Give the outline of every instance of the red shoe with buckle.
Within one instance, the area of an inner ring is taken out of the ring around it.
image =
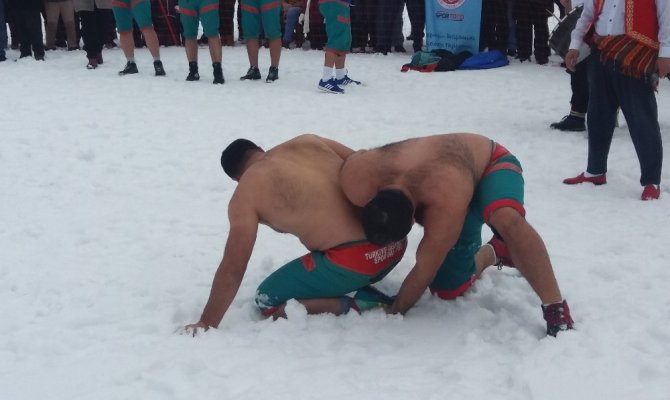
[[[575,177],[571,178],[567,178],[563,180],[563,183],[569,185],[579,184],[589,182],[587,183],[592,183],[595,185],[602,185],[607,183],[606,178],[606,174],[603,174],[590,177],[586,177],[583,172],[581,174]]]
[[[546,323],[547,329],[546,334],[556,337],[559,331],[564,331],[573,329],[574,322],[570,314],[570,310],[565,299],[561,302],[541,306]]]
[[[503,266],[515,267],[512,262],[509,252],[505,244],[502,240],[495,236],[494,235],[488,243],[490,245],[491,245],[494,251],[496,260],[494,265],[496,265],[499,269]]]
[[[660,186],[658,185],[648,184],[650,185],[645,185],[643,191],[641,195],[641,200],[645,201],[648,200],[655,200],[659,199],[660,195]]]

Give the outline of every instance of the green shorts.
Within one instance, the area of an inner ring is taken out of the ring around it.
[[[262,28],[265,38],[272,40],[281,38],[281,30],[280,17],[283,3],[279,0],[240,0],[240,8],[242,12],[242,27],[245,39],[256,39],[260,38]]]
[[[139,28],[142,29],[153,26],[151,14],[151,5],[149,0],[112,0],[112,6],[113,12],[116,23],[117,31],[121,33],[132,31],[133,27],[133,23],[132,19],[134,18]]]
[[[290,299],[307,299],[340,297],[380,280],[385,276],[396,266],[403,256],[407,246],[407,239],[384,246],[378,246],[365,241],[348,243],[326,251],[314,251],[294,260],[283,266],[266,278],[260,285],[257,290],[255,302],[263,314],[270,315],[280,306]]]
[[[348,1],[338,0],[319,0],[319,10],[325,19],[327,38],[327,42],[325,47],[326,51],[331,50],[342,52],[349,52],[351,48],[352,39],[350,13],[350,5]]]
[[[198,27],[200,21],[203,27],[203,32],[206,37],[213,37],[219,35],[219,26],[220,22],[219,11],[219,0],[179,0],[180,19],[183,29],[183,34],[185,39],[197,39]]]
[[[476,188],[460,235],[456,244],[448,253],[430,287],[431,292],[444,299],[452,299],[462,294],[473,283],[475,271],[475,255],[481,246],[481,230],[483,225],[488,222],[491,212],[504,207],[511,207],[517,210],[521,215],[525,217],[524,200],[524,183],[520,161],[502,146],[492,141],[492,154],[491,159]]]

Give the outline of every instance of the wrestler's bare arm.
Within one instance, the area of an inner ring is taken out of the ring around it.
[[[230,229],[224,252],[223,258],[215,274],[209,298],[199,321],[207,327],[217,327],[231,304],[238,290],[242,280],[255,243],[259,222],[259,218],[250,196],[236,193],[229,203],[229,213]]]
[[[449,250],[456,244],[468,211],[468,207],[473,191],[473,186],[468,174],[454,170],[443,174],[437,174],[429,180],[425,180],[416,193],[416,200],[423,205],[423,213],[422,224],[424,228],[424,235],[417,249],[416,262],[413,268],[403,282],[394,303],[388,312],[405,313],[415,304],[432,281],[437,273]]]
[[[417,302],[436,275],[449,250],[455,245],[461,230],[467,210],[463,209],[453,211],[440,207],[435,207],[424,212],[424,235],[418,247],[416,255],[416,263],[403,282],[394,302],[388,312],[393,313],[405,313]]]

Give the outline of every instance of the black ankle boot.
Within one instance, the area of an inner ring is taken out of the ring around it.
[[[155,76],[165,76],[166,74],[162,62],[159,60],[157,60],[153,62],[153,63],[155,71]]]
[[[268,74],[266,78],[266,82],[269,83],[276,81],[278,78],[278,67],[274,66],[270,66]]]
[[[126,65],[123,70],[119,71],[119,73],[118,74],[122,76],[130,74],[134,74],[138,73],[138,70],[135,62],[128,61]]]
[[[550,128],[559,130],[564,131],[572,131],[577,132],[586,130],[585,123],[585,118],[579,117],[572,115],[568,115],[563,117],[561,121],[551,124]]]
[[[259,80],[261,79],[261,75],[259,70],[257,66],[251,66],[248,70],[245,76],[240,77],[240,80]]]
[[[198,66],[197,62],[189,62],[189,73],[187,77],[186,78],[187,81],[198,81],[200,78],[198,71]]]
[[[213,84],[224,84],[225,81],[223,76],[221,63],[212,63],[213,69],[213,73],[214,77]]]

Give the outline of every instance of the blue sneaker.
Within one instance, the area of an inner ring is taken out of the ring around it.
[[[385,294],[373,287],[368,285],[358,290],[353,299],[353,303],[358,311],[364,311],[376,308],[387,306],[392,304],[394,300],[393,298]]]
[[[348,75],[346,75],[341,79],[335,79],[335,83],[339,86],[344,86],[348,85],[352,83],[357,85],[361,85],[362,83],[359,81],[354,80],[348,77]]]
[[[323,91],[336,94],[344,94],[344,89],[340,88],[333,77],[327,81],[320,80],[318,86],[319,89]]]

